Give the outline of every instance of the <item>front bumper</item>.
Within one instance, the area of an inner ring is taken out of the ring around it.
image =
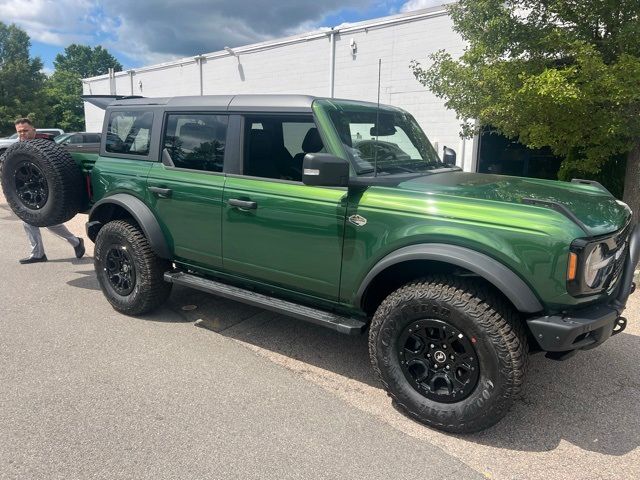
[[[640,227],[636,226],[630,236],[629,249],[615,299],[608,304],[599,304],[560,315],[555,315],[531,318],[526,320],[529,328],[542,350],[549,352],[565,352],[596,347],[605,341],[613,334],[620,333],[626,326],[626,319],[621,316],[625,308],[628,297],[636,289],[632,278],[640,255]]]
[[[526,320],[530,329],[543,351],[558,352],[592,348],[601,344],[612,335],[616,327],[623,329],[627,321],[619,315],[618,310],[608,305],[599,305],[574,312],[570,314],[539,317]]]

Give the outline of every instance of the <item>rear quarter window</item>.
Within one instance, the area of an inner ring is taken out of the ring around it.
[[[141,110],[139,111],[119,111],[111,112],[108,125],[105,150],[110,153],[147,156],[149,152],[151,133],[151,129],[153,121],[153,112]]]

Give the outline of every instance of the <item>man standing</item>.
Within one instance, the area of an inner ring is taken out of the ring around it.
[[[28,237],[31,247],[31,252],[30,256],[19,260],[20,264],[28,264],[42,262],[46,262],[47,258],[45,254],[40,228],[23,222],[23,226]],[[85,251],[84,243],[83,239],[72,234],[63,224],[46,227],[54,234],[66,240],[73,246],[76,258],[80,258],[84,255]],[[19,137],[19,142],[36,138],[36,130],[31,121],[27,118],[22,118],[15,121],[15,127]]]

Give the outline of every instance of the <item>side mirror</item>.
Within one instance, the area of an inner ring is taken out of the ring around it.
[[[348,186],[349,176],[349,165],[345,160],[330,154],[322,153],[309,153],[304,156],[303,163],[302,181],[305,185],[316,186]]]
[[[450,167],[452,166],[456,166],[456,151],[448,147],[444,146],[443,149],[443,163],[448,166]]]

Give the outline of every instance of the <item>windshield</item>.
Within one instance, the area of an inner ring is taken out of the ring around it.
[[[399,110],[382,107],[378,110],[375,106],[343,101],[326,101],[321,102],[327,112],[358,175],[374,174],[374,168],[378,175],[401,173],[417,173],[447,167],[439,158],[435,150],[413,117],[407,113]]]

